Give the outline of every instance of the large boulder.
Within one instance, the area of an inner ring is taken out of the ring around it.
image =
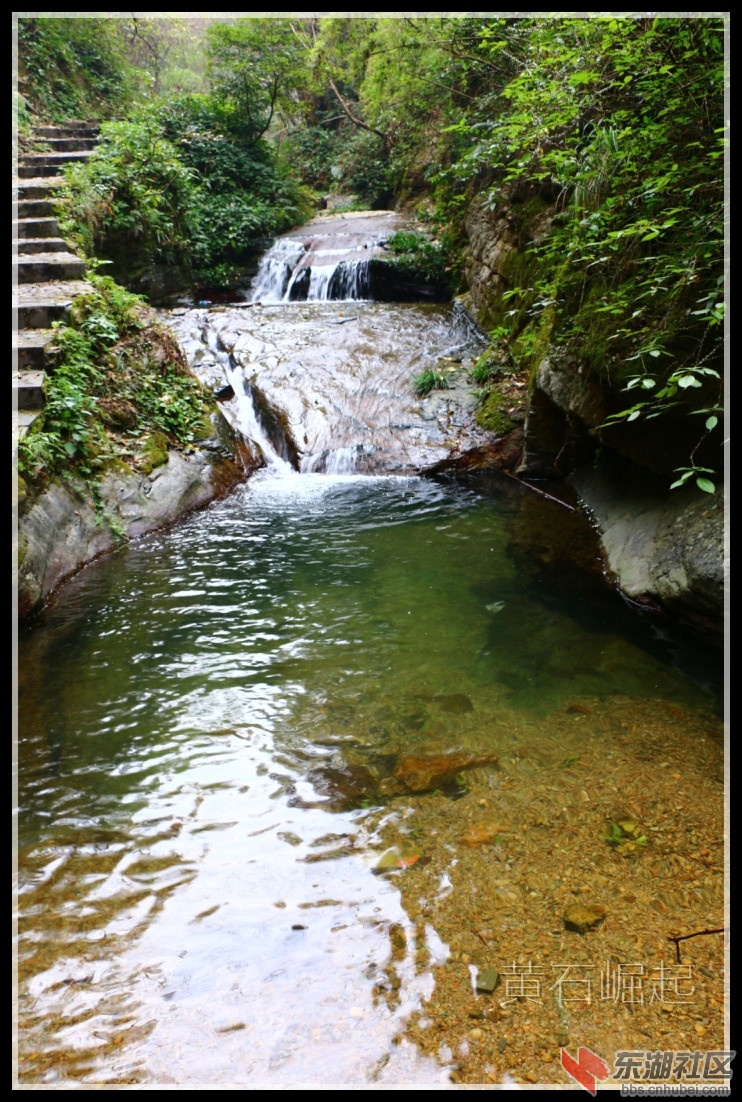
[[[97,506],[85,481],[75,478],[57,479],[30,501],[21,501],[18,512],[18,614],[21,619],[38,610],[56,589],[88,563],[126,541],[173,524],[176,520],[227,493],[263,462],[230,426],[219,410],[211,416],[212,432],[192,453],[169,451],[166,461],[146,474],[138,473],[122,463],[112,466],[101,478],[97,486]]]
[[[640,484],[638,471],[630,478],[605,468],[585,467],[574,473],[570,479],[596,524],[603,547],[606,564],[622,594],[639,604],[662,608],[706,631],[723,632],[728,573],[725,545],[725,512],[722,492],[710,496],[691,485],[669,492],[650,484]]]

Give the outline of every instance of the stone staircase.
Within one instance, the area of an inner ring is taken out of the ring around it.
[[[23,154],[18,160],[13,183],[13,448],[44,406],[43,380],[50,361],[47,347],[53,334],[52,322],[65,319],[74,296],[92,289],[85,279],[85,265],[61,237],[54,211],[53,195],[63,182],[62,170],[65,165],[88,157],[98,142],[98,128],[93,123],[73,122],[64,127],[49,126],[37,127],[33,136],[44,151]]]

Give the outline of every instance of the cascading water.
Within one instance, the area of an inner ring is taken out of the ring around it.
[[[328,301],[275,306],[259,304],[178,311],[164,317],[201,381],[217,393],[229,382],[235,397],[221,396],[223,413],[237,431],[253,441],[274,473],[288,473],[287,463],[299,472],[318,475],[381,474],[408,475],[428,470],[469,449],[486,447],[491,437],[476,424],[476,393],[470,377],[471,364],[482,351],[484,339],[462,312],[444,304],[354,302],[351,309],[341,303]],[[413,379],[428,370],[444,372],[448,387],[422,398],[414,392]]]
[[[358,300],[370,297],[369,256],[358,258],[356,246],[348,249],[308,247],[293,239],[280,239],[268,252],[261,262],[251,290],[250,302],[274,303],[297,301]],[[367,242],[362,248],[374,249],[379,243]]]
[[[304,237],[288,236],[279,238],[262,259],[250,293],[250,302],[269,304],[296,301],[358,300],[370,298],[370,259],[383,255],[388,237],[405,224],[394,212],[372,212],[369,218],[357,214],[347,218],[336,216],[311,224]]]

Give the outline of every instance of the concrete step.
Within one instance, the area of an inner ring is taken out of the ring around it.
[[[19,329],[13,336],[13,348],[17,359],[16,368],[21,371],[45,371],[54,361],[56,350],[50,347],[55,331],[45,328],[39,329]]]
[[[15,219],[21,219],[47,217],[54,215],[55,205],[51,199],[45,198],[28,198],[26,199],[19,199],[14,205],[14,215]]]
[[[18,166],[18,179],[27,179],[41,175],[56,176],[69,164],[73,164],[86,159],[91,155],[91,151],[77,151],[79,152],[26,154],[22,157]]]
[[[52,177],[42,177],[28,178],[24,180],[13,179],[13,199],[19,201],[27,201],[52,198],[64,184],[65,180],[62,176]]]
[[[70,253],[41,253],[31,257],[20,256],[14,260],[14,269],[19,283],[36,283],[54,280],[62,280],[81,279],[85,274],[85,263],[78,257]]]
[[[26,433],[36,419],[40,415],[40,410],[25,410],[13,409],[12,414],[12,432],[13,450],[15,451],[18,442]]]
[[[70,252],[69,246],[62,238],[25,238],[16,241],[18,255],[31,255],[43,253],[61,253]]]
[[[42,283],[31,283],[18,285],[13,296],[13,308],[17,313],[17,322],[19,329],[40,329],[49,328],[52,322],[66,320],[71,302],[76,296],[92,292],[94,288],[88,282],[80,280]]]
[[[45,402],[43,389],[44,373],[40,371],[18,371],[13,374],[14,407],[19,411],[38,410],[43,409]]]
[[[41,238],[49,239],[58,237],[59,233],[58,219],[52,217],[40,218],[16,219],[13,223],[13,238],[18,241],[29,240],[37,240]]]

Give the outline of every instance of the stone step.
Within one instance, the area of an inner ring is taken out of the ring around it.
[[[13,374],[14,407],[19,411],[38,410],[43,409],[45,402],[43,389],[44,373],[40,371],[18,371]]]
[[[85,265],[60,236],[55,210],[54,195],[64,183],[62,172],[64,165],[85,160],[98,144],[99,129],[96,123],[74,121],[63,127],[47,126],[34,128],[34,138],[45,147],[20,158],[13,178],[13,239],[14,263],[13,310],[16,329],[13,339],[13,389],[12,436],[14,450],[43,408],[45,371],[55,359],[52,324],[68,319],[70,303],[78,295],[92,292],[92,286],[84,280]]]
[[[39,415],[40,410],[25,410],[13,409],[12,414],[12,433],[13,449],[15,450],[18,442],[25,434]]]
[[[45,371],[53,362],[59,351],[50,346],[54,336],[54,331],[46,328],[38,329],[19,329],[13,336],[13,348],[17,361],[15,365],[18,370],[35,371]]]
[[[48,153],[71,153],[94,150],[99,143],[99,139],[95,136],[87,137],[51,137],[44,139],[46,145],[50,147]]]
[[[70,304],[76,296],[92,292],[93,288],[90,283],[81,280],[23,284],[18,286],[13,297],[13,308],[17,313],[17,322],[19,329],[40,329],[49,328],[53,321],[63,321],[67,318]]]
[[[32,133],[35,137],[44,138],[62,137],[79,135],[84,136],[94,136],[98,134],[100,129],[99,124],[94,121],[71,121],[63,125],[42,125],[33,127]]]
[[[20,239],[15,242],[17,246],[18,255],[30,255],[42,253],[68,253],[71,251],[65,241],[60,238],[51,237],[49,238],[28,238]]]
[[[99,136],[99,126],[82,126],[76,129],[71,127],[57,127],[53,126],[35,127],[32,135],[34,139],[50,142],[62,140],[96,140]]]
[[[13,179],[13,201],[30,201],[44,199],[52,199],[66,183],[63,176],[57,177],[37,177],[24,180]]]
[[[70,253],[55,253],[51,252],[38,254],[28,258],[21,256],[14,260],[14,269],[19,283],[35,283],[53,280],[62,280],[79,279],[85,276],[85,263],[80,258]]]
[[[29,240],[36,240],[40,238],[52,239],[58,236],[59,232],[58,220],[53,217],[39,218],[17,219],[13,221],[13,238],[18,241]]]
[[[20,199],[14,203],[14,219],[19,219],[36,218],[54,216],[55,204],[50,198],[26,198]]]
[[[91,155],[91,151],[80,151],[73,153],[50,153],[28,154],[23,157],[17,168],[17,175],[19,179],[32,179],[40,175],[51,176],[60,176],[67,165],[76,163],[85,160]]]

